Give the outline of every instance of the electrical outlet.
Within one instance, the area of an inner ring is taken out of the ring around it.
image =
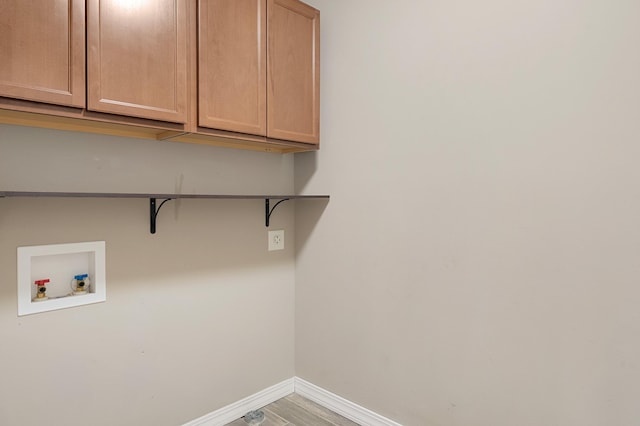
[[[284,236],[284,230],[276,230],[274,231],[268,231],[268,251],[283,250],[285,241]]]

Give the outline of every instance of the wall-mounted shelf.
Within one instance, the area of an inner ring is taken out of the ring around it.
[[[150,209],[150,232],[155,235],[156,229],[156,219],[161,207],[168,201],[179,199],[233,199],[237,200],[256,199],[265,199],[265,226],[269,227],[270,218],[272,213],[279,204],[285,201],[293,199],[329,199],[330,195],[230,195],[208,194],[189,194],[129,193],[92,193],[70,192],[31,192],[9,191],[0,191],[0,198],[9,197],[44,197],[67,198],[130,198],[149,199]],[[163,200],[158,207],[157,200]],[[271,207],[272,200],[277,202]]]

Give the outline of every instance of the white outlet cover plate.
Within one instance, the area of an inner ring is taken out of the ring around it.
[[[273,231],[268,231],[268,251],[284,250],[285,238],[284,234],[284,230],[275,230]]]

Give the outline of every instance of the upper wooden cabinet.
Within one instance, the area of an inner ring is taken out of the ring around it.
[[[187,0],[87,0],[88,88],[88,110],[182,123],[187,121],[188,89],[187,79],[188,71],[188,23]]]
[[[286,140],[317,144],[319,140],[319,11],[296,0],[199,0],[198,89],[198,124],[202,127],[245,133]]]
[[[266,136],[266,81],[267,77],[266,56],[266,0],[199,0],[198,67],[199,72],[198,87],[198,124],[204,127]]]
[[[297,0],[0,0],[0,123],[15,124],[225,146],[276,152],[299,152],[319,149],[319,11]]]
[[[26,1],[0,0],[0,96],[22,99],[68,106],[85,107],[85,11],[84,0],[32,0]]]
[[[268,38],[267,137],[318,144],[319,140],[319,78],[320,72],[319,49],[320,16],[317,10],[296,0],[268,0],[267,10],[268,22]]]

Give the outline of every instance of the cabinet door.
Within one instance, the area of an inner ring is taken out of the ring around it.
[[[268,58],[267,97],[267,137],[310,143],[319,143],[319,40],[320,20],[319,11],[296,0],[268,0]]]
[[[266,16],[265,12],[266,0],[199,0],[199,52],[198,56],[199,76],[199,99],[198,118],[200,126],[264,136],[266,135]]]
[[[88,84],[88,110],[167,121],[185,123],[187,117],[188,87],[187,83],[188,67],[188,19],[187,0],[87,0]]]
[[[0,96],[10,97],[69,106],[85,107],[85,13],[84,0],[0,0]]]

